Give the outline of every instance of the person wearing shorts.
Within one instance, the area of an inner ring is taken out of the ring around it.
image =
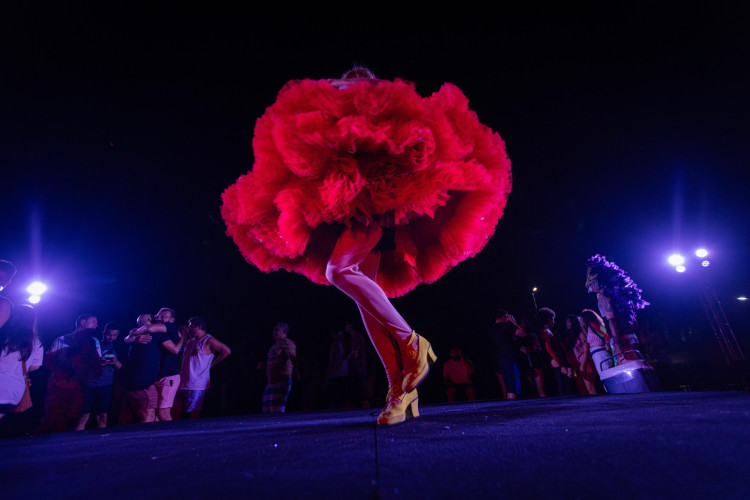
[[[126,391],[126,399],[132,411],[138,418],[140,422],[151,422],[155,420],[155,411],[157,404],[157,392],[153,384],[144,389],[136,390],[130,390]]]
[[[192,317],[188,322],[190,337],[187,341],[180,366],[180,388],[175,407],[174,418],[181,418],[183,413],[187,414],[190,419],[199,419],[205,397],[205,393],[209,386],[210,378],[210,368],[230,355],[231,349],[206,332],[206,323],[204,317]]]
[[[204,402],[206,390],[195,390],[181,389],[179,392],[180,401],[182,412],[186,413],[191,418],[199,418]]]
[[[159,378],[162,356],[162,349],[177,355],[182,345],[182,337],[175,343],[170,338],[164,323],[157,321],[147,321],[137,328],[132,330],[124,342],[131,344],[125,378],[126,400],[131,410],[136,416],[139,422],[143,423],[155,421],[158,404],[158,394],[155,384]]]
[[[172,352],[166,349],[162,349],[159,373],[158,378],[155,384],[157,393],[156,418],[161,421],[165,421],[172,420],[171,413],[177,391],[180,384],[180,365],[179,352]],[[175,322],[175,311],[169,308],[161,308],[155,316],[154,319],[162,324],[169,339],[175,344],[181,343],[181,337],[177,326]]]
[[[180,374],[160,378],[154,383],[157,396],[157,403],[156,408],[158,420],[171,420],[171,416],[168,418],[166,417],[170,412],[174,404],[175,399],[180,383]]]

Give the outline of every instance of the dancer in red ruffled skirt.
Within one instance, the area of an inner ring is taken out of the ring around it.
[[[383,363],[390,387],[386,406],[378,418],[380,424],[398,423],[418,414],[416,389],[436,358],[429,343],[410,326],[387,299],[405,294],[421,283],[433,283],[454,266],[479,252],[489,240],[503,211],[511,188],[510,164],[501,137],[479,122],[460,89],[448,83],[430,97],[421,98],[409,82],[379,80],[366,68],[355,68],[336,80],[296,80],[288,83],[256,124],[253,145],[256,160],[253,169],[224,192],[222,212],[228,231],[247,261],[266,272],[282,269],[301,273],[316,283],[333,284],[356,302],[368,333]]]

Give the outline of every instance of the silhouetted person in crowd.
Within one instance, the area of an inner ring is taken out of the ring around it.
[[[91,334],[97,353],[101,356],[100,342],[96,336],[96,329],[98,326],[98,318],[94,315],[85,313],[78,316],[75,321],[75,330],[70,334],[64,335],[56,338],[50,345],[49,352],[53,352],[64,347],[68,346],[70,342],[76,338],[75,333],[81,330],[86,330]]]
[[[350,379],[349,378],[348,339],[343,331],[333,331],[331,334],[331,340],[325,382],[325,390],[328,408],[340,408],[344,407],[346,403]]]
[[[443,378],[446,389],[446,398],[448,402],[456,402],[456,393],[462,393],[466,401],[475,401],[475,396],[474,385],[471,377],[474,372],[472,362],[464,357],[461,349],[453,347],[449,352],[449,359],[443,364]]]
[[[44,350],[36,332],[36,315],[34,309],[28,305],[22,305],[15,308],[9,318],[0,329],[0,420],[7,414],[18,409],[17,405],[22,401],[28,388],[27,381],[27,373],[39,368],[43,362]]]
[[[519,350],[526,356],[528,363],[528,371],[527,375],[530,384],[536,391],[538,396],[543,398],[547,396],[545,385],[545,373],[549,365],[549,356],[543,345],[530,322],[527,318],[519,318],[518,322],[520,331],[516,333],[520,344]]]
[[[489,334],[495,347],[494,366],[494,371],[501,388],[501,399],[515,399],[522,391],[520,373],[518,363],[518,348],[516,338],[516,333],[519,327],[513,316],[503,309],[497,309],[495,322],[490,329]]]
[[[202,317],[193,317],[188,321],[189,337],[186,342],[181,362],[180,379],[180,388],[175,403],[177,418],[181,417],[183,412],[187,414],[190,419],[198,419],[202,410],[206,392],[209,388],[210,376],[210,368],[227,358],[231,353],[230,348],[211,335],[206,332],[206,320]]]
[[[180,365],[179,354],[184,342],[181,338],[178,327],[175,322],[175,310],[168,308],[161,308],[154,317],[152,327],[167,334],[168,338],[178,347],[177,353],[162,347],[159,377],[154,385],[157,391],[157,401],[156,418],[161,421],[167,421],[172,419],[171,412],[180,382]]]
[[[130,354],[133,342],[145,343],[150,342],[151,338],[148,332],[136,334],[137,329],[144,326],[150,325],[153,319],[153,315],[146,313],[138,316],[136,320],[136,328],[131,329],[128,334],[123,338],[121,347],[125,349],[122,357],[125,361],[123,368],[118,372],[116,372],[114,388],[115,392],[120,400],[118,419],[118,425],[122,425],[131,424],[138,418],[135,405],[131,403],[128,393],[128,386],[130,378]]]
[[[94,314],[83,313],[76,318],[73,332],[54,339],[45,355],[44,367],[50,371],[45,398],[45,415],[39,427],[39,432],[57,432],[69,430],[71,420],[80,418],[83,408],[84,389],[89,377],[101,375],[99,363],[101,354],[100,343],[96,335],[98,320]]]
[[[272,334],[274,343],[269,350],[267,360],[265,364],[267,383],[263,396],[262,405],[263,413],[284,413],[286,409],[286,404],[292,385],[292,375],[298,375],[296,364],[296,345],[289,337],[289,324],[279,322],[273,327]]]
[[[126,339],[126,343],[131,343],[125,380],[126,397],[129,408],[141,423],[155,421],[158,401],[158,394],[155,384],[159,377],[163,349],[174,355],[179,353],[183,341],[181,337],[176,344],[170,338],[164,323],[153,318],[149,315],[141,315],[138,319],[139,327],[132,330]]]
[[[111,399],[115,371],[123,368],[115,348],[115,341],[119,336],[120,328],[117,323],[110,322],[106,324],[102,332],[102,338],[100,342],[102,375],[89,377],[84,392],[84,400],[83,413],[80,417],[75,430],[84,430],[92,412],[95,416],[95,427],[100,428],[106,428],[108,420],[108,410]]]
[[[38,429],[38,433],[55,432],[61,432],[69,429],[72,422],[78,420],[82,412],[84,400],[84,389],[90,376],[101,376],[101,366],[98,345],[94,338],[95,330],[88,328],[82,328],[55,341],[55,350],[51,350],[45,355],[44,366],[50,373],[47,388],[45,406],[45,415]]]
[[[540,308],[535,317],[538,327],[539,337],[551,359],[550,364],[556,380],[557,390],[559,395],[566,395],[571,393],[570,379],[572,376],[572,371],[568,363],[564,348],[558,337],[553,331],[555,316],[555,312],[548,308]]]
[[[133,415],[126,410],[126,414],[121,413],[124,405],[127,408],[125,401],[125,391],[124,384],[127,368],[128,354],[130,346],[124,342],[125,335],[121,334],[114,340],[113,347],[118,360],[121,364],[121,368],[115,370],[113,378],[112,390],[112,394],[108,416],[107,426],[116,425],[121,425],[125,423],[132,423]]]
[[[578,388],[580,394],[585,394],[594,395],[598,393],[596,386],[597,374],[591,359],[589,347],[584,330],[581,325],[581,320],[579,316],[572,314],[566,317],[565,323],[567,335],[566,342],[570,347],[572,354],[572,360],[570,355],[567,355],[571,366],[574,370],[575,378]]]

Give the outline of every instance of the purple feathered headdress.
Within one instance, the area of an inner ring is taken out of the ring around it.
[[[608,262],[605,256],[597,254],[588,259],[586,264],[588,268],[587,287],[594,279],[603,291],[604,295],[609,298],[616,315],[632,324],[636,321],[635,311],[642,309],[650,304],[641,297],[642,291],[626,273],[613,262]]]

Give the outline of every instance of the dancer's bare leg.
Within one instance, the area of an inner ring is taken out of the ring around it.
[[[400,353],[389,331],[373,316],[357,303],[364,324],[369,337],[376,351],[380,358],[385,370],[389,386],[397,389],[401,388],[403,376],[403,368]],[[371,253],[359,266],[363,274],[374,281],[376,281],[380,258],[378,254]]]
[[[368,313],[392,335],[400,346],[405,345],[412,333],[411,327],[396,310],[390,302],[385,293],[375,281],[364,274],[360,268],[360,264],[366,260],[380,239],[382,232],[379,226],[373,223],[366,225],[354,222],[351,228],[346,228],[340,236],[328,262],[326,272],[326,276],[329,281],[355,301],[360,307]]]
[[[345,229],[339,237],[326,267],[326,279],[354,300],[361,309],[365,311],[386,329],[396,343],[403,368],[403,380],[401,390],[413,400],[405,399],[400,403],[416,407],[416,394],[413,390],[418,386],[428,373],[430,365],[435,362],[436,357],[428,341],[417,335],[389,301],[385,293],[375,281],[364,274],[359,265],[366,260],[382,235],[382,230],[375,224],[366,225],[354,222],[351,227]],[[404,414],[401,407],[400,416]]]

